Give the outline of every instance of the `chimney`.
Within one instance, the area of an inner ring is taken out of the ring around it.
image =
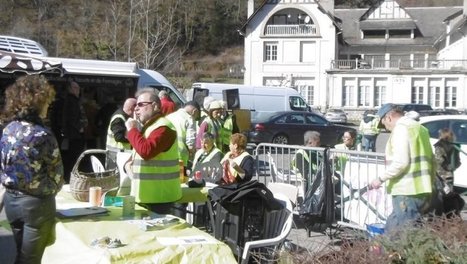
[[[319,4],[328,12],[333,15],[334,15],[334,0],[319,0]],[[464,0],[464,2],[467,1],[467,0]]]
[[[250,18],[251,14],[252,15],[254,11],[254,0],[248,0],[247,7],[247,19]],[[467,1],[467,0],[463,0],[466,1]]]

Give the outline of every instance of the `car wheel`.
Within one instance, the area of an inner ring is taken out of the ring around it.
[[[279,134],[279,135],[274,136],[272,140],[272,143],[277,144],[288,144],[289,141],[287,136],[283,134]]]

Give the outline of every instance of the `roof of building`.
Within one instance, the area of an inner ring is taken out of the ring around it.
[[[350,45],[400,45],[401,43],[415,45],[433,45],[435,41],[445,32],[446,26],[443,22],[444,20],[455,13],[460,11],[463,7],[454,7],[408,7],[404,9],[412,19],[384,20],[373,21],[367,20],[361,21],[362,17],[367,13],[368,9],[335,9],[335,16],[341,19],[342,23],[340,24],[342,31],[344,41]],[[360,29],[370,29],[374,30],[381,29],[416,29],[420,32],[421,36],[418,36],[413,39],[396,39],[392,40],[380,39],[361,39],[360,34]]]

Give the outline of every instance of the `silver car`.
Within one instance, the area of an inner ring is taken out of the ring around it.
[[[346,113],[341,109],[328,109],[328,110],[325,115],[325,118],[329,121],[335,123],[347,123],[347,113]]]

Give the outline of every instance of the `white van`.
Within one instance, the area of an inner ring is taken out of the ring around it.
[[[262,112],[293,111],[311,111],[311,108],[307,104],[302,96],[295,89],[288,87],[260,86],[251,86],[236,84],[212,83],[203,83],[199,82],[193,84],[186,97],[192,101],[194,91],[198,89],[204,89],[209,92],[203,95],[211,96],[220,100],[231,101],[227,103],[236,105],[238,108],[252,111],[252,119]],[[224,98],[224,91],[230,91],[238,88],[239,102],[231,102],[236,98]]]

